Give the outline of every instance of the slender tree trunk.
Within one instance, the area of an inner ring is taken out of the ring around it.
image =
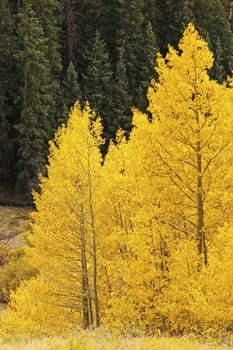
[[[92,194],[92,182],[90,164],[90,156],[88,153],[88,180],[89,200],[89,204],[90,222],[92,234],[92,245],[91,250],[92,248],[92,273],[93,273],[92,277],[93,291],[94,311],[94,315],[95,327],[98,328],[100,324],[99,313],[98,299],[97,286],[97,267],[96,246],[96,235],[94,217],[93,203]]]
[[[88,328],[92,323],[93,325],[93,315],[91,298],[89,285],[88,276],[87,266],[86,255],[86,244],[85,240],[84,223],[84,218],[83,205],[81,205],[80,222],[80,232],[81,250],[81,254],[82,276],[82,293],[83,305],[82,303],[83,311],[83,323],[84,329]]]
[[[204,212],[203,197],[202,168],[201,147],[200,139],[199,139],[196,144],[197,176],[197,195],[196,199],[197,211],[197,218],[196,233],[198,248],[198,252],[201,256],[203,253],[204,261],[205,265],[207,265],[207,251],[206,246],[205,235],[203,230],[204,224]]]

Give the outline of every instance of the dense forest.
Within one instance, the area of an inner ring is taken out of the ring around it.
[[[169,44],[176,46],[187,23],[193,22],[200,33],[207,41],[216,58],[210,76],[221,83],[233,68],[233,35],[231,29],[232,8],[229,0],[132,0],[128,1],[80,0],[1,0],[0,5],[0,176],[0,182],[9,181],[20,191],[27,195],[38,180],[38,174],[45,173],[45,166],[48,153],[48,141],[53,138],[55,132],[62,123],[66,123],[70,108],[78,99],[82,106],[88,101],[102,119],[105,143],[101,145],[102,155],[106,154],[110,140],[114,139],[119,126],[129,136],[132,126],[132,107],[136,107],[145,113],[148,105],[146,94],[150,80],[157,77],[154,69],[156,53],[160,52],[165,55]]]

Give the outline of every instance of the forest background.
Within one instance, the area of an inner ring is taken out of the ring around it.
[[[226,0],[197,0],[193,1],[179,0],[155,0],[107,1],[89,0],[77,1],[73,0],[61,1],[57,0],[25,1],[2,0],[0,4],[0,180],[3,186],[7,183],[24,193],[26,198],[30,197],[31,188],[38,183],[38,173],[44,172],[48,154],[48,140],[52,139],[57,128],[67,120],[69,108],[79,99],[83,106],[88,98],[90,104],[103,119],[103,135],[106,141],[101,147],[102,153],[106,154],[109,143],[120,126],[129,136],[132,125],[132,105],[145,112],[147,107],[146,93],[151,78],[155,77],[154,65],[156,52],[166,53],[168,43],[176,47],[187,23],[193,22],[199,32],[207,41],[215,56],[214,66],[211,71],[211,76],[221,82],[231,72],[233,65],[233,36],[231,28],[231,2]]]

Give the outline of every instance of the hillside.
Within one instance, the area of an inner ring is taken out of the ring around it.
[[[9,251],[13,248],[22,246],[24,243],[24,239],[20,234],[30,229],[30,225],[29,213],[31,211],[31,207],[27,207],[12,205],[0,205],[0,220],[1,224],[0,229],[0,269],[4,269],[3,268],[9,260]],[[13,202],[19,200],[14,194],[8,195],[2,191],[0,195],[1,200],[5,202]],[[4,299],[1,293],[0,307],[0,311],[5,310],[5,301],[3,304]]]

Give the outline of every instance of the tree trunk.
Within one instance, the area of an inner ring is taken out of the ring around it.
[[[86,257],[86,244],[85,240],[84,223],[84,218],[83,205],[81,205],[80,222],[80,231],[81,251],[81,255],[82,277],[82,296],[83,304],[82,302],[83,312],[83,323],[84,329],[88,328],[92,323],[93,325],[93,315],[91,298],[89,285],[88,276]]]
[[[91,177],[90,160],[90,154],[88,154],[88,180],[89,200],[89,205],[90,223],[92,234],[92,244],[91,248],[92,252],[92,273],[93,273],[92,277],[93,291],[94,311],[94,315],[95,327],[98,328],[100,324],[99,313],[98,299],[97,286],[97,267],[96,246],[96,235],[94,217],[93,203],[92,194],[92,181]]]
[[[202,172],[202,165],[201,150],[201,146],[200,139],[199,139],[196,144],[197,166],[197,195],[196,199],[197,211],[197,218],[196,233],[198,249],[198,252],[201,256],[203,253],[204,261],[205,265],[207,265],[207,251],[206,246],[205,235],[203,230],[204,224],[204,212],[203,197],[203,193]]]

